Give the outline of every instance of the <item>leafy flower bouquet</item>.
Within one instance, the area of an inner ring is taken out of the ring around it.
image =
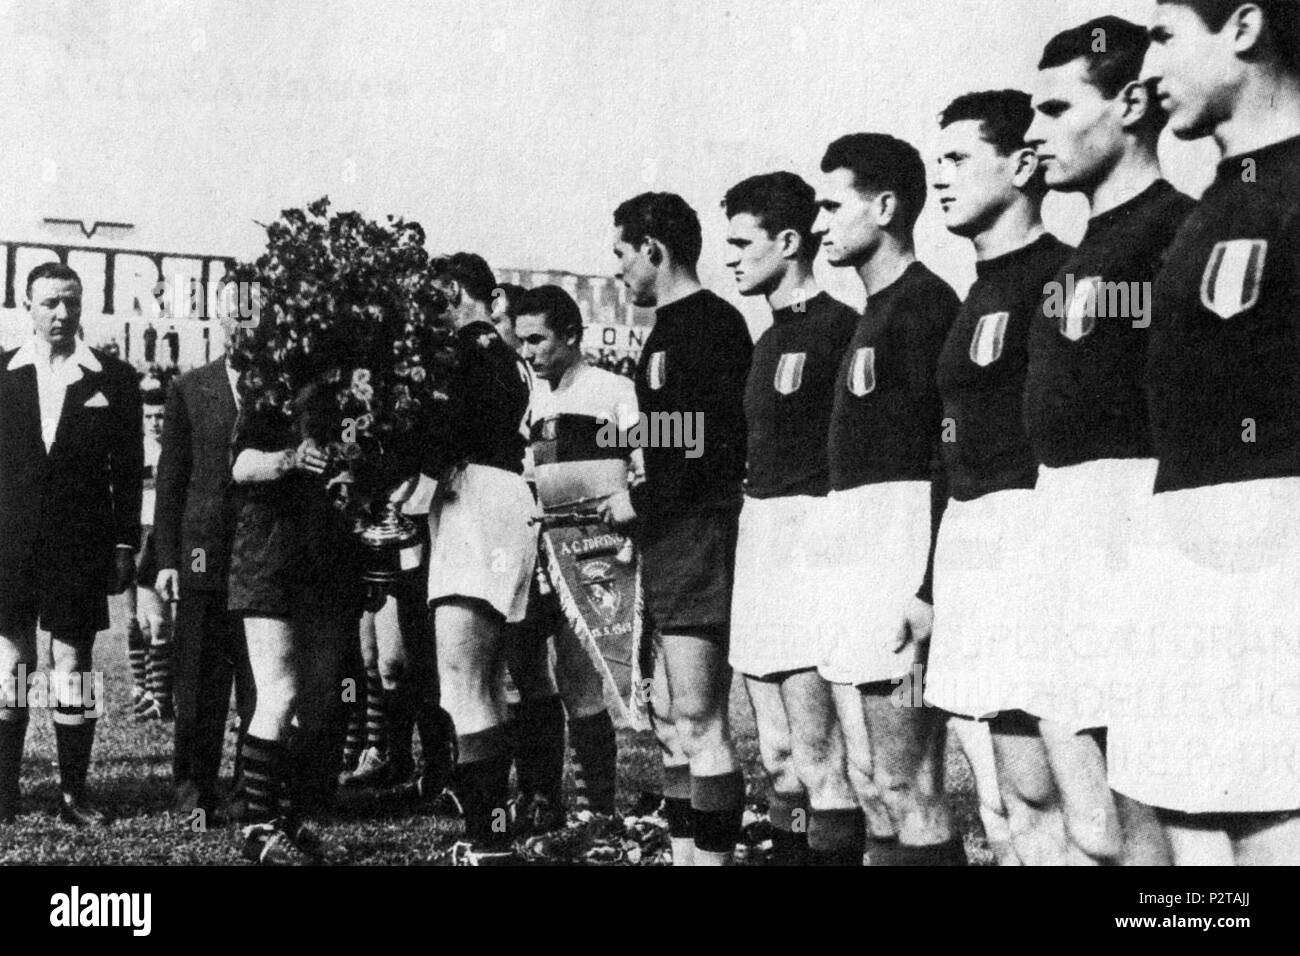
[[[328,453],[332,465],[326,474],[336,505],[346,512],[363,541],[381,551],[370,538],[401,523],[396,504],[389,499],[396,488],[419,475],[423,439],[432,419],[445,410],[453,355],[450,329],[440,320],[446,301],[430,279],[424,233],[419,224],[388,216],[386,224],[369,221],[356,212],[331,213],[327,197],[300,209],[289,209],[267,227],[267,249],[255,262],[237,264],[225,280],[250,284],[258,298],[258,326],[239,330],[231,362],[240,373],[240,391],[246,413],[274,421]]]

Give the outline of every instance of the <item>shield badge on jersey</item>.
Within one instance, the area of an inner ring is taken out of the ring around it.
[[[872,347],[862,347],[855,350],[850,363],[847,384],[849,391],[857,397],[863,397],[871,393],[874,389],[876,384],[874,364],[876,350]]]
[[[1093,332],[1096,326],[1099,296],[1101,292],[1102,280],[1098,275],[1079,280],[1059,324],[1060,333],[1071,341],[1078,342]]]
[[[791,395],[800,388],[806,360],[806,352],[783,353],[778,362],[774,378],[774,388],[781,395]]]
[[[1268,240],[1239,239],[1217,243],[1211,253],[1203,274],[1201,289],[1201,300],[1204,306],[1225,321],[1254,307],[1259,298],[1268,248]]]
[[[666,381],[666,353],[658,350],[650,355],[647,366],[647,383],[652,390],[661,390]]]
[[[542,423],[540,440],[550,442],[557,440],[558,428],[558,419],[553,417],[545,420]]]
[[[1002,354],[1006,330],[1009,319],[1009,312],[1003,311],[984,315],[978,320],[970,346],[970,357],[972,362],[981,367],[986,367],[999,359]]]

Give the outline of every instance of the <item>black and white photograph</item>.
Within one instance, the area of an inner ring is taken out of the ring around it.
[[[333,868],[431,866],[723,867],[1263,867],[1300,865],[1300,0],[296,0],[3,0],[0,4],[0,276],[0,864],[71,868],[47,915],[50,927],[148,926],[135,903],[111,910],[87,885],[104,867]],[[1223,872],[1218,880],[1159,876],[1097,908],[1107,928],[1249,929],[1248,885]],[[996,875],[945,874],[945,883],[1002,899]]]

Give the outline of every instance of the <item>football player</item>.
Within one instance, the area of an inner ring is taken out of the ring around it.
[[[862,866],[866,823],[847,774],[845,751],[830,684],[816,671],[821,659],[818,636],[831,631],[818,618],[837,554],[828,554],[823,543],[836,518],[827,504],[829,485],[826,439],[840,358],[857,322],[853,310],[821,291],[812,273],[819,243],[811,230],[818,211],[814,189],[793,173],[780,172],[748,178],[729,189],[722,203],[728,219],[728,263],[742,296],[765,296],[774,320],[756,344],[745,393],[748,467],[737,549],[730,664],[744,676],[755,716],[768,789],[769,820],[773,834],[773,863]]]
[[[686,422],[703,421],[708,433],[690,447],[645,447],[645,483],[610,496],[600,510],[615,527],[637,520],[646,611],[654,630],[660,681],[667,684],[671,700],[667,714],[656,700],[656,722],[672,721],[672,739],[661,740],[669,757],[678,744],[689,760],[689,772],[675,762],[665,764],[665,808],[671,830],[674,864],[728,865],[740,834],[745,790],[730,735],[728,712],[731,671],[727,661],[735,549],[744,474],[746,434],[743,397],[753,346],[745,320],[735,308],[700,285],[696,270],[703,242],[698,216],[679,195],[646,192],[622,203],[613,214],[618,275],[634,305],[656,308],[656,320],[637,365],[636,388],[640,413],[680,423],[679,436],[685,444]]]
[[[944,498],[931,484],[938,451],[942,406],[934,379],[939,352],[960,303],[952,289],[916,259],[912,232],[926,200],[926,170],[918,151],[907,143],[882,133],[857,133],[833,141],[823,157],[816,225],[830,265],[855,269],[864,286],[868,302],[839,366],[829,429],[830,507],[836,512],[835,533],[827,544],[837,563],[824,585],[835,639],[826,641],[818,671],[833,685],[839,719],[857,779],[870,788],[861,796],[868,813],[879,791],[897,839],[873,825],[869,862],[873,865],[966,865],[962,839],[954,830],[943,787],[944,714],[934,708],[897,705],[894,693],[924,665],[932,618],[929,563],[936,520],[931,506]]]
[[[1151,86],[1139,77],[1148,45],[1145,29],[1116,17],[1103,17],[1063,32],[1048,42],[1040,61],[1034,97],[1035,120],[1028,134],[1051,189],[1083,194],[1092,212],[1084,239],[1044,291],[1043,305],[1032,324],[1024,406],[1026,427],[1039,465],[1038,485],[1043,539],[1039,592],[1048,603],[1042,614],[1041,678],[1033,700],[1023,707],[1035,716],[1062,808],[1073,863],[1167,864],[1167,845],[1155,816],[1131,801],[1115,801],[1107,784],[1105,732],[1112,706],[1130,684],[1132,647],[1149,599],[1138,572],[1137,549],[1145,545],[1155,469],[1144,387],[1147,348],[1154,321],[1150,289],[1170,242],[1193,202],[1163,179],[1155,148],[1167,117]]]
[[[1176,137],[1189,140],[1210,136],[1222,157],[1214,180],[1177,232],[1155,285],[1147,383],[1155,458],[1155,533],[1147,600],[1153,609],[1152,636],[1134,664],[1150,675],[1144,695],[1112,727],[1111,783],[1119,792],[1161,811],[1181,862],[1195,862],[1182,850],[1203,846],[1197,835],[1219,830],[1238,864],[1300,863],[1300,757],[1297,753],[1296,687],[1300,677],[1300,367],[1297,350],[1300,291],[1300,5],[1290,0],[1161,0],[1155,13],[1144,71]]]
[[[1027,638],[1039,624],[1032,613],[1038,520],[1034,490],[1038,468],[1023,424],[1022,397],[1028,357],[1028,331],[1041,305],[1043,287],[1056,273],[1071,250],[1044,229],[1040,207],[1047,190],[1036,157],[1024,138],[1033,117],[1030,95],[1013,89],[966,94],[951,102],[940,116],[939,156],[933,184],[948,230],[973,243],[977,276],[950,331],[938,364],[938,383],[943,399],[944,430],[942,445],[950,496],[936,547],[934,630],[924,700],[958,716],[953,723],[975,773],[985,833],[1000,865],[1064,863],[1065,843],[1060,813],[1036,728],[1020,709],[1027,705],[1026,677],[1035,661]],[[999,781],[996,765],[1022,765],[1041,771],[1036,779],[1023,772]],[[1038,790],[1009,787],[1009,781],[1037,779]]]

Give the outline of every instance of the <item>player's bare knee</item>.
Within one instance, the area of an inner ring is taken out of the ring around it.
[[[1116,819],[1100,808],[1090,810],[1066,808],[1064,812],[1065,829],[1071,843],[1088,856],[1101,863],[1112,863],[1118,860],[1123,850],[1123,838]]]
[[[723,743],[722,722],[718,715],[709,714],[699,715],[679,714],[675,722],[681,748],[687,756],[693,758],[705,753],[712,748]]]

